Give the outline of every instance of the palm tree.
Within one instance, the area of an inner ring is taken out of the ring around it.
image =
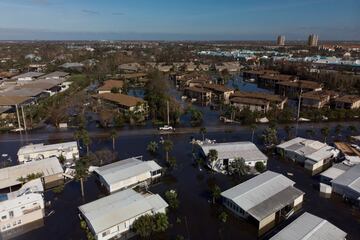
[[[165,140],[163,144],[163,148],[165,152],[166,156],[166,162],[169,162],[169,152],[172,151],[173,147],[173,142],[170,140]]]
[[[83,157],[77,161],[75,167],[76,174],[75,177],[78,180],[80,180],[81,190],[81,194],[83,198],[84,196],[84,187],[83,182],[85,178],[86,180],[88,173],[89,161],[88,157]]]
[[[231,173],[238,175],[240,177],[246,175],[249,170],[249,168],[246,164],[244,159],[242,158],[238,159],[235,159],[230,165],[230,169],[229,169]]]
[[[112,148],[114,152],[115,150],[115,140],[117,136],[117,133],[115,129],[112,129],[110,132],[110,137],[112,140]]]
[[[321,134],[324,138],[324,143],[326,143],[328,135],[329,135],[329,128],[327,127],[322,128],[320,130]]]
[[[251,123],[250,128],[252,132],[252,134],[251,141],[254,142],[254,135],[257,128],[257,125],[256,124],[252,124]]]
[[[218,153],[217,150],[213,149],[210,149],[208,153],[207,157],[210,163],[212,169],[213,167],[213,165],[216,160],[217,162],[218,157]]]
[[[147,146],[147,150],[150,154],[155,155],[158,149],[158,143],[154,141],[151,141]]]
[[[348,127],[348,131],[349,131],[351,135],[353,135],[357,132],[357,128],[353,125],[351,125]]]
[[[212,189],[211,188],[212,196],[212,200],[214,205],[216,201],[216,200],[220,198],[221,196],[221,192],[222,192],[219,186],[218,185],[214,185]]]
[[[201,127],[199,131],[200,134],[202,134],[202,138],[204,142],[205,140],[205,135],[207,132],[206,128],[205,127]]]
[[[337,124],[335,128],[335,134],[339,137],[341,133],[341,131],[343,127],[341,124]]]
[[[74,138],[77,142],[78,147],[79,145],[79,141],[81,138],[81,132],[79,131],[75,131],[74,134]]]
[[[91,139],[87,131],[86,130],[82,130],[81,137],[83,143],[86,147],[87,151],[87,155],[89,155],[89,146],[91,143]]]

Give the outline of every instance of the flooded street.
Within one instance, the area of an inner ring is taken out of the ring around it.
[[[150,187],[150,191],[164,195],[165,190],[175,189],[179,192],[180,208],[174,212],[170,211],[170,218],[172,226],[161,238],[166,239],[175,239],[176,235],[181,235],[188,239],[256,239],[256,227],[250,223],[230,215],[226,224],[219,222],[218,217],[220,207],[211,203],[210,187],[214,184],[219,185],[223,191],[235,185],[240,181],[227,176],[216,173],[211,173],[206,170],[200,171],[198,167],[194,162],[192,155],[191,137],[201,138],[197,131],[184,128],[183,132],[168,136],[174,143],[174,150],[169,154],[177,159],[177,168],[164,176],[161,182]],[[80,225],[78,215],[78,206],[104,196],[96,182],[94,177],[89,177],[86,182],[85,189],[85,200],[80,197],[80,184],[74,181],[66,184],[64,192],[57,194],[47,190],[44,198],[52,203],[46,212],[55,212],[44,219],[45,225],[41,228],[27,233],[14,239],[36,240],[41,239],[67,239],[87,239]],[[296,216],[306,211],[328,220],[349,234],[347,239],[354,240],[360,236],[360,215],[358,210],[345,203],[338,197],[334,196],[329,199],[321,197],[315,186],[318,182],[317,177],[312,177],[306,173],[303,168],[291,162],[281,161],[275,156],[270,156],[267,169],[284,174],[296,182],[296,187],[305,192],[305,198],[302,209]],[[145,149],[150,140],[159,142],[160,138],[156,130],[146,132],[140,131],[125,130],[120,132],[116,144],[116,151],[119,159],[142,155],[144,160],[154,159]],[[7,153],[14,161],[19,147],[30,142],[54,142],[73,138],[71,132],[48,133],[40,131],[29,135],[27,139],[33,138],[38,140],[26,141],[26,137],[13,134],[0,135],[1,152]],[[233,126],[226,128],[208,127],[207,138],[214,139],[218,142],[233,141],[249,141],[251,133],[247,127]],[[111,150],[111,141],[108,137],[104,138],[93,137],[91,149],[94,152],[105,148]],[[310,128],[310,124],[300,125],[299,132],[300,136],[306,137],[306,129]],[[259,127],[256,133],[256,143],[261,146],[259,140],[263,127]],[[156,157],[161,165],[165,166],[161,146],[160,155]],[[311,124],[312,128],[317,129],[321,128],[325,124]],[[279,136],[284,136],[284,130],[279,126]],[[359,127],[359,123],[348,123]],[[264,239],[274,233],[270,232]],[[321,138],[321,134],[317,134],[317,138]],[[334,124],[327,125],[333,128]],[[59,138],[53,141],[52,137]],[[291,172],[293,176],[286,175]]]

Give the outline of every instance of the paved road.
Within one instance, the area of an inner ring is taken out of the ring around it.
[[[42,130],[38,131],[25,133],[12,133],[0,134],[0,142],[34,141],[55,140],[64,140],[73,139],[74,131],[69,130],[65,131],[43,131]],[[141,136],[150,135],[169,134],[173,135],[190,134],[198,134],[200,129],[199,127],[184,127],[182,128],[177,128],[175,132],[161,132],[154,128],[139,128],[119,130],[118,132],[119,136]],[[227,124],[229,125],[223,124],[225,125],[213,126],[207,126],[206,129],[207,133],[228,132],[250,133],[251,131],[248,126],[235,125]],[[335,126],[340,123],[334,122],[330,123],[300,123],[297,130],[302,131],[309,129],[318,130],[326,126],[331,129],[336,127]],[[109,138],[109,130],[105,130],[97,129],[99,130],[90,131],[89,134],[91,138]],[[343,129],[346,129],[349,125],[353,125],[360,129],[360,122],[342,122]],[[264,123],[263,125],[259,125],[256,131],[261,131],[268,126]],[[276,126],[281,130],[286,124]],[[287,124],[292,126],[296,129],[296,124]]]

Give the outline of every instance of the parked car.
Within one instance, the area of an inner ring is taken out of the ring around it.
[[[161,131],[175,131],[175,127],[174,129],[173,127],[168,125],[163,125],[165,126],[159,127],[160,132]]]

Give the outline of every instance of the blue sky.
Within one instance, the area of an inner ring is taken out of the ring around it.
[[[0,0],[0,39],[4,40],[13,39],[61,39],[119,39],[194,40],[268,40],[273,39],[279,34],[285,34],[287,39],[298,40],[305,40],[310,33],[317,33],[323,40],[360,40],[360,0],[176,0],[44,0]]]

